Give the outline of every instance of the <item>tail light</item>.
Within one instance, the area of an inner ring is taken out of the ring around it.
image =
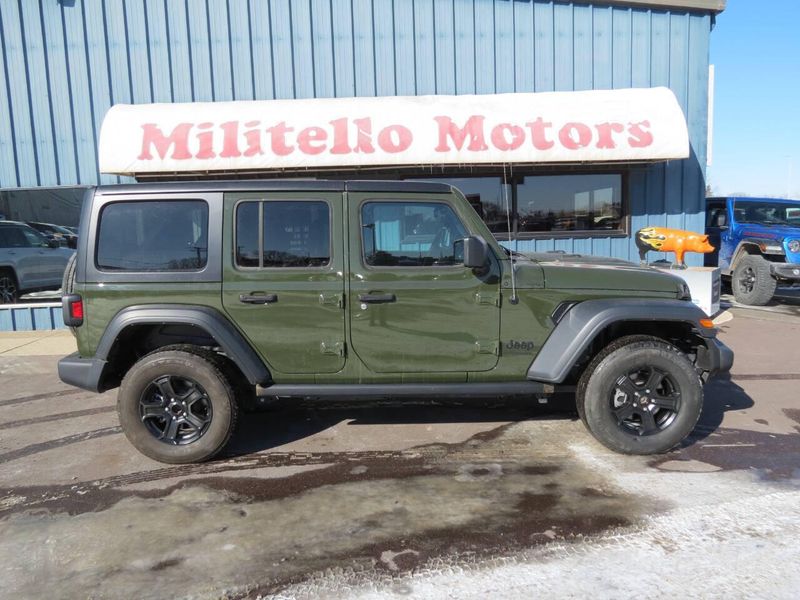
[[[79,294],[71,294],[63,297],[62,300],[62,310],[64,323],[69,327],[77,327],[83,324],[84,316],[84,308],[82,298]]]

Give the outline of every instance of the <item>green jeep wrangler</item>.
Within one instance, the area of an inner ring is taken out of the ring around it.
[[[510,252],[499,245],[462,193],[446,184],[368,181],[232,181],[111,186],[90,190],[84,203],[77,255],[65,274],[63,306],[65,323],[76,333],[78,352],[59,361],[61,381],[98,393],[118,386],[118,416],[128,440],[146,456],[168,463],[202,462],[220,452],[232,436],[240,410],[260,397],[380,399],[385,398],[545,397],[560,390],[574,391],[579,415],[596,438],[612,450],[634,454],[664,452],[682,441],[694,428],[703,404],[703,380],[732,366],[733,353],[716,339],[714,326],[691,301],[685,284],[671,275],[619,261],[555,254],[526,255]]]

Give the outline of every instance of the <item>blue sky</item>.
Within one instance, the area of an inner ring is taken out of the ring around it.
[[[719,17],[711,37],[711,61],[716,71],[712,165],[707,170],[707,182],[717,194],[745,193],[749,195],[782,196],[800,197],[800,0],[728,0],[728,7]]]

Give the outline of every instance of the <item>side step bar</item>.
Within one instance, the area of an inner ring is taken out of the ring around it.
[[[555,388],[552,384],[530,381],[521,382],[471,383],[389,384],[277,384],[257,388],[257,396],[262,397],[294,397],[306,399],[327,399],[331,398],[354,399],[392,399],[433,397],[440,398],[484,398],[518,396],[540,396],[554,394]]]

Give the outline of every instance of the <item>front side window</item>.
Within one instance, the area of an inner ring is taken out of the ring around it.
[[[435,202],[366,202],[361,209],[362,244],[366,264],[372,266],[410,267],[423,266],[449,266],[457,264],[459,248],[454,242],[467,236],[466,230],[454,212],[447,204]]]
[[[207,265],[208,235],[208,206],[205,201],[193,200],[146,201],[116,202],[106,205],[101,212],[97,242],[96,260],[98,269],[111,271],[148,272],[171,271],[195,271],[203,269]]]
[[[19,227],[27,241],[28,247],[49,247],[49,241],[47,237],[34,229],[29,227]]]
[[[0,227],[0,248],[21,248],[44,247],[48,246],[48,239],[31,228],[26,226],[10,225],[4,225]]]
[[[238,204],[236,214],[236,264],[241,267],[321,267],[330,264],[330,209],[328,203],[321,201],[246,201]]]

